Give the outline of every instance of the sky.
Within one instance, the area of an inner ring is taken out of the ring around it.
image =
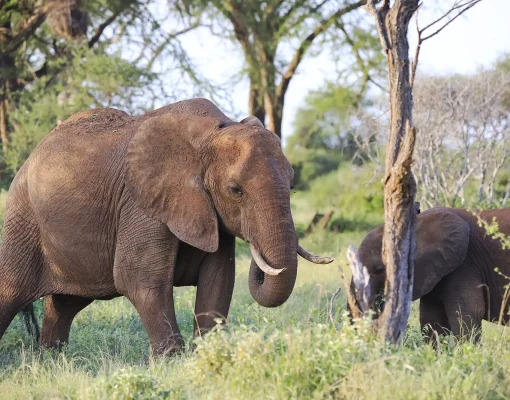
[[[490,66],[501,55],[510,51],[510,0],[483,0],[447,27],[440,33],[423,44],[417,72],[440,74],[455,73],[474,73],[478,68]],[[238,75],[243,65],[242,55],[239,48],[234,44],[214,37],[206,30],[190,32],[182,39],[182,43],[204,76],[218,83],[228,82],[232,76]],[[309,91],[320,88],[327,80],[334,80],[336,76],[336,68],[328,51],[324,51],[317,55],[305,57],[298,69],[297,74],[292,80],[285,99],[283,126],[283,137],[292,134],[292,122],[298,109],[303,103],[305,96]],[[245,117],[248,113],[248,82],[244,80],[234,86],[232,96],[236,112]],[[452,3],[454,0],[439,0],[434,3],[442,6],[429,9],[424,8],[419,14],[419,25],[424,26]],[[411,49],[413,55],[416,41],[415,26],[411,26],[409,37]],[[426,7],[432,5],[431,0],[422,0]]]

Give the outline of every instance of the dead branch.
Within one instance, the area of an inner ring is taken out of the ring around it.
[[[330,300],[329,309],[329,317],[332,324],[335,330],[336,330],[333,312],[333,307],[334,301],[336,297],[341,291],[341,287],[340,286],[332,296]]]
[[[425,41],[437,35],[455,20],[482,0],[456,0],[450,9],[437,19],[430,23],[422,29],[419,28],[418,19],[418,13],[416,13],[416,26],[418,38],[414,59],[412,64],[410,82],[412,87],[414,83],[421,46]],[[425,36],[427,31],[438,26],[436,25],[441,25],[441,26]],[[454,14],[451,18],[451,14]]]
[[[346,276],[341,266],[339,266],[339,270],[346,292],[347,303],[352,316],[355,320],[363,317],[363,314],[361,310],[358,306],[357,298],[356,297],[356,293],[352,291],[349,281]]]
[[[366,267],[360,262],[357,250],[352,246],[348,246],[347,253],[348,264],[352,273],[352,282],[353,282],[356,295],[357,304],[359,309],[364,316],[371,311],[370,303],[371,295],[370,276]]]

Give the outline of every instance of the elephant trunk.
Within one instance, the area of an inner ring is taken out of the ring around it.
[[[279,230],[276,234],[267,236],[262,239],[258,240],[256,244],[251,243],[252,255],[249,276],[249,287],[252,297],[261,305],[267,307],[276,307],[284,303],[288,298],[292,292],[296,280],[297,272],[297,237],[291,220],[291,222],[287,228]]]
[[[299,245],[290,208],[290,203],[288,197],[288,189],[281,189],[275,188],[270,193],[262,191],[255,208],[256,212],[250,213],[248,218],[243,218],[244,223],[243,235],[250,244],[252,255],[249,277],[249,287],[252,297],[261,305],[267,307],[276,307],[284,303],[290,296],[295,284],[297,273],[298,255],[315,264],[326,264],[332,262],[332,258],[315,256],[304,249]],[[281,198],[281,202],[275,202],[275,198]]]

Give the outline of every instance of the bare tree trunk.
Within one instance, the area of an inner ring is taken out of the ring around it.
[[[6,152],[8,147],[8,133],[7,110],[7,105],[8,101],[5,81],[1,83],[1,90],[2,92],[0,96],[0,137],[2,144],[2,149],[4,156]]]
[[[283,98],[279,99],[272,99],[267,95],[265,104],[266,106],[266,111],[268,118],[268,123],[267,125],[269,130],[276,134],[280,139],[282,136],[282,128],[283,106]],[[276,105],[274,104],[276,101]]]
[[[412,159],[416,136],[416,132],[412,119],[412,92],[410,78],[409,46],[407,36],[409,21],[418,7],[419,0],[396,0],[391,8],[389,0],[385,0],[380,7],[376,8],[376,0],[369,0],[367,7],[376,19],[378,31],[384,51],[386,52],[390,87],[390,134],[387,147],[384,195],[384,211],[385,219],[382,254],[387,274],[385,291],[386,301],[384,310],[378,320],[378,328],[381,337],[393,343],[402,342],[411,308],[414,265],[416,214],[414,204],[416,189],[416,183],[411,170]]]
[[[485,181],[487,170],[487,162],[481,164],[481,175],[479,188],[478,193],[478,202],[482,202],[483,201],[483,197],[485,185]]]
[[[249,114],[254,116],[258,118],[261,122],[265,124],[265,119],[266,115],[265,111],[262,97],[260,93],[260,90],[255,88],[253,82],[250,87],[249,100]]]
[[[510,182],[507,187],[507,188],[502,204],[503,206],[507,206],[506,205],[510,197]]]
[[[374,324],[381,338],[392,343],[402,343],[410,312],[413,288],[414,256],[416,249],[416,216],[419,212],[419,205],[415,207],[416,182],[411,170],[416,133],[412,118],[413,110],[412,87],[416,64],[411,67],[408,54],[409,50],[407,35],[410,19],[419,7],[419,0],[395,0],[390,8],[390,0],[367,0],[367,9],[374,16],[382,45],[387,57],[390,87],[390,134],[387,147],[385,184],[384,189],[384,210],[385,218],[382,251],[383,262],[386,268],[385,303],[384,309]],[[344,277],[349,307],[353,316],[367,316],[372,306],[369,301],[374,295],[370,289],[370,276],[367,270],[360,262],[355,251],[349,249],[348,258],[353,275],[352,284],[355,290],[351,291],[351,287]],[[469,0],[465,3],[457,2],[445,15],[423,29],[418,29],[419,44],[440,32],[447,25],[482,0]],[[447,18],[452,11],[456,11],[457,15],[444,22],[442,27],[426,37],[421,37],[424,31]],[[418,60],[419,50],[418,46],[414,62]],[[474,171],[471,166],[468,176]],[[457,187],[457,194],[462,185]]]

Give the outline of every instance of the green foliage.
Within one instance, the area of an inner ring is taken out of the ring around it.
[[[343,151],[349,146],[349,137],[348,132],[351,126],[352,121],[350,117],[359,102],[358,96],[352,88],[334,85],[328,82],[325,87],[319,90],[310,92],[305,99],[305,105],[297,111],[294,123],[294,133],[288,138],[288,148],[300,147],[310,149],[323,149]]]
[[[237,249],[236,280],[228,324],[195,341],[196,349],[192,351],[194,288],[176,288],[174,296],[177,318],[188,347],[184,354],[175,358],[154,360],[150,355],[148,337],[134,308],[126,298],[95,302],[77,315],[71,333],[70,344],[59,354],[45,352],[41,355],[26,332],[22,318],[16,317],[0,342],[0,399],[50,398],[93,399],[250,399],[345,398],[368,399],[450,398],[455,399],[506,398],[510,397],[510,362],[509,329],[484,323],[482,343],[460,342],[449,336],[443,337],[438,351],[423,342],[418,321],[418,303],[413,304],[410,324],[403,347],[393,347],[381,342],[372,334],[365,320],[354,326],[345,322],[345,299],[341,293],[335,298],[332,325],[329,316],[331,295],[342,284],[336,266],[344,263],[345,248],[351,244],[358,245],[366,232],[361,222],[379,224],[382,218],[381,183],[366,184],[371,178],[371,168],[344,166],[334,172],[314,180],[309,191],[292,193],[292,211],[298,230],[309,222],[315,211],[335,207],[339,216],[358,222],[355,232],[315,232],[300,241],[311,251],[337,257],[335,265],[314,266],[301,259],[294,293],[283,306],[270,309],[258,306],[249,294],[248,283],[249,252],[242,246]],[[35,306],[38,319],[42,317],[41,301]],[[4,192],[0,197],[0,204],[6,200]]]
[[[162,15],[161,10],[174,10],[153,1],[123,0],[108,1],[100,0],[68,2],[50,1],[42,7],[37,0],[0,2],[0,66],[0,105],[4,104],[7,115],[1,131],[6,131],[7,140],[2,144],[7,150],[0,155],[0,178],[4,187],[8,185],[13,175],[38,143],[55,126],[74,112],[93,107],[115,107],[131,113],[140,113],[154,108],[156,102],[163,103],[170,98],[175,99],[178,90],[168,81],[162,86],[160,75],[166,71],[157,60],[165,57],[164,67],[181,72],[178,79],[181,84],[190,78],[194,85],[193,94],[200,94],[202,87],[200,78],[176,37],[194,27],[187,27],[179,32],[168,30],[167,15]],[[181,97],[184,89],[179,87]]]
[[[361,142],[369,149],[376,146],[377,127],[366,126],[367,111],[361,111],[360,106],[364,107],[368,110],[372,103],[368,99],[363,99],[362,94],[353,85],[347,86],[327,83],[324,88],[312,92],[307,95],[304,106],[299,109],[294,120],[294,132],[288,139],[285,151],[296,173],[295,180],[296,187],[302,189],[308,188],[311,181],[336,169],[343,162],[349,163],[354,162],[359,166],[365,162],[366,158],[358,156],[365,151],[359,147]]]
[[[343,153],[331,151],[299,148],[287,154],[294,170],[294,187],[301,190],[308,189],[311,181],[318,177],[328,173],[337,169],[342,161],[346,161]]]
[[[221,329],[216,330],[202,340],[197,341],[196,355],[191,362],[191,381],[205,392],[211,391],[214,387],[222,386],[232,398],[323,398],[337,394],[336,382],[345,378],[355,363],[364,363],[371,359],[377,358],[387,351],[372,334],[368,323],[364,323],[354,327],[345,323],[341,332],[336,332],[332,327],[324,324],[315,324],[306,329],[291,328],[286,332],[265,332],[242,326],[231,332]]]
[[[488,221],[478,218],[478,225],[486,231],[487,235],[500,242],[501,246],[504,250],[510,249],[510,237],[501,232],[499,228],[499,225],[495,217],[494,217],[491,222],[486,222]]]
[[[12,177],[37,145],[54,127],[72,114],[81,110],[93,107],[113,107],[132,112],[138,110],[135,100],[143,95],[145,89],[153,80],[154,74],[136,66],[121,58],[119,54],[105,54],[99,51],[86,48],[75,48],[73,52],[73,62],[49,88],[46,78],[36,81],[30,90],[25,91],[18,97],[17,108],[10,115],[10,120],[14,127],[7,151],[4,155],[4,161]]]
[[[373,173],[370,166],[364,168],[346,164],[335,171],[314,180],[310,185],[310,206],[314,209],[323,211],[329,209],[335,210],[335,215],[331,223],[332,229],[339,232],[348,231],[365,231],[382,223],[384,206],[383,201],[383,186],[381,182],[371,182]]]
[[[122,368],[114,372],[109,379],[103,379],[99,386],[96,393],[99,398],[105,398],[115,400],[149,400],[166,399],[170,398],[170,390],[163,389],[159,383],[145,371],[137,369],[132,368]]]

